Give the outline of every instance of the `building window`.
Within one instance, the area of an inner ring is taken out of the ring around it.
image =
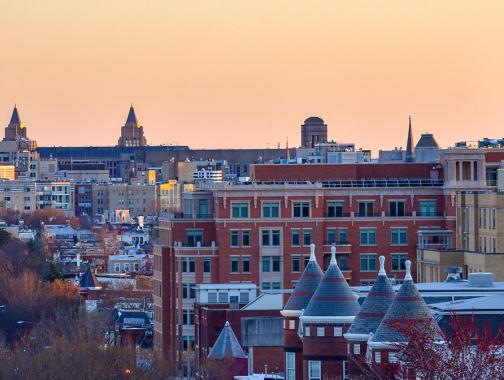
[[[281,289],[281,285],[280,282],[272,282],[272,289],[275,290],[279,290]]]
[[[204,258],[203,261],[203,273],[210,273],[211,271],[211,259],[209,258]]]
[[[271,257],[272,261],[272,272],[280,272],[280,268],[281,258],[280,256],[273,256]]]
[[[328,228],[326,232],[326,243],[331,245],[336,243],[336,229],[334,228]]]
[[[356,355],[360,355],[360,344],[357,344],[357,343],[353,345],[353,353]]]
[[[199,242],[202,246],[203,240],[203,231],[201,230],[187,230],[186,233],[187,246],[190,247],[196,247]]]
[[[114,266],[114,271],[116,272],[120,272],[120,265],[119,263],[115,263]]]
[[[389,216],[396,217],[400,217],[405,216],[405,202],[403,201],[391,201],[389,204]]]
[[[249,216],[249,204],[246,202],[232,202],[231,207],[231,214],[233,219],[239,219],[248,218]]]
[[[344,245],[344,244],[348,244],[348,242],[347,238],[348,232],[347,228],[341,228],[337,231],[339,231],[339,244]]]
[[[309,262],[310,258],[310,256],[308,255],[304,255],[303,259],[304,268],[306,268]]]
[[[242,259],[242,272],[245,273],[250,273],[250,260],[251,260],[250,256],[243,256]]]
[[[309,327],[305,327],[305,332],[304,336],[310,336],[310,327],[308,326]]]
[[[393,364],[397,363],[397,357],[396,353],[392,352],[389,352],[388,355],[389,362]]]
[[[391,244],[394,245],[407,245],[407,228],[391,228]]]
[[[310,202],[293,202],[293,217],[296,218],[309,218],[310,216]]]
[[[279,202],[266,202],[262,203],[262,217],[265,218],[279,218],[279,208],[280,210]]]
[[[294,246],[300,246],[300,230],[298,229],[292,229],[291,234],[291,245]]]
[[[409,259],[407,254],[394,254],[392,255],[391,256],[392,266],[392,270],[395,271],[404,271],[406,270],[405,266],[405,262]]]
[[[324,337],[325,335],[325,328],[323,327],[317,327],[316,332],[317,330],[317,336],[320,337]]]
[[[238,232],[240,231],[235,230],[231,230],[230,233],[231,247],[237,247],[239,246],[238,237]]]
[[[329,201],[327,204],[327,217],[343,217],[343,202],[341,201]]]
[[[374,255],[361,255],[360,259],[361,265],[361,271],[376,271],[376,256]]]
[[[292,272],[300,272],[300,256],[292,256]]]
[[[295,361],[295,353],[293,352],[286,352],[286,380],[296,380]]]
[[[231,273],[239,273],[239,257],[235,256],[232,256],[231,259]]]
[[[187,258],[187,257],[182,259],[182,272],[187,273],[194,273],[195,271],[195,258]]]
[[[303,245],[305,246],[309,246],[311,243],[311,232],[313,232],[309,229],[304,229],[303,232]]]
[[[263,256],[262,259],[262,272],[266,272],[266,273],[271,271],[271,263],[270,256]]]
[[[280,230],[273,230],[267,229],[261,231],[262,241],[262,245],[265,246],[280,246]]]
[[[370,217],[374,216],[374,202],[372,201],[359,201],[358,204],[358,216],[361,217]]]
[[[311,360],[307,363],[309,363],[309,367],[308,372],[309,380],[321,380],[321,361],[315,361]]]
[[[271,288],[271,283],[269,282],[263,282],[261,287],[263,291],[264,290],[270,290]]]
[[[343,255],[338,257],[338,265],[340,269],[341,270],[343,271],[348,270],[348,257]]]
[[[342,369],[342,379],[344,380],[348,380],[349,378],[349,366],[348,361],[343,361],[342,364],[343,364]]]
[[[377,363],[381,363],[381,352],[375,352],[375,362]]]
[[[250,247],[250,230],[242,230],[242,246],[248,247],[249,245]]]
[[[361,228],[360,231],[360,245],[376,245],[376,228]]]
[[[420,201],[419,204],[419,216],[436,216],[436,201],[434,200],[429,200],[427,201]]]
[[[343,330],[341,326],[335,326],[334,329],[333,333],[335,337],[338,337],[343,335]]]

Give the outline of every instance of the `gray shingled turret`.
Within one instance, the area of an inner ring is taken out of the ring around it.
[[[364,336],[374,334],[384,317],[395,297],[395,293],[386,273],[384,266],[385,258],[384,256],[380,256],[380,269],[376,280],[364,301],[360,310],[345,337],[350,340],[353,337]]]
[[[283,310],[296,311],[300,311],[306,308],[323,276],[323,273],[316,260],[315,253],[315,245],[311,243],[310,248],[311,252],[310,259],[301,276],[294,290],[286,304]]]
[[[438,334],[439,329],[427,305],[414,284],[411,275],[411,263],[408,259],[406,262],[406,275],[403,283],[385,316],[369,342],[370,347],[377,343],[387,344],[388,343],[404,343],[408,341],[406,336],[396,329],[402,321],[413,320],[418,323],[417,326],[421,325],[423,329],[432,329],[433,333]]]
[[[227,320],[223,329],[220,333],[207,358],[214,359],[219,359],[238,358],[243,359],[247,358],[230,325]]]
[[[347,317],[356,316],[360,310],[360,306],[356,298],[339,268],[337,264],[335,256],[336,249],[333,245],[331,248],[331,258],[329,266],[318,286],[314,294],[305,310],[301,319],[306,321],[311,317]]]
[[[81,276],[79,282],[79,286],[82,288],[101,288],[101,285],[92,272],[90,267],[88,267],[88,268]]]

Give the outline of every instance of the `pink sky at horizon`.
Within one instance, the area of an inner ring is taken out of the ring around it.
[[[318,115],[328,123],[329,139],[344,142],[355,142],[358,147],[376,150],[405,146],[408,116],[412,115],[415,142],[422,132],[432,132],[441,146],[450,146],[456,141],[503,137],[504,61],[504,2],[495,0],[481,2],[462,0],[375,0],[333,1],[259,0],[254,1],[208,0],[179,2],[155,0],[144,2],[129,0],[44,1],[0,0],[0,129],[7,126],[15,102],[31,137],[41,146],[64,145],[115,145],[132,101],[149,144],[176,144],[211,148],[284,146],[288,137],[290,147],[300,144],[299,126],[307,116]]]

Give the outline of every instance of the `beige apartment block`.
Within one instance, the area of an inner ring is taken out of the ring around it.
[[[129,184],[120,183],[116,184],[93,184],[92,190],[93,194],[92,199],[92,209],[93,215],[100,214],[105,214],[111,211],[122,210],[129,210],[130,216],[135,217],[141,215],[155,215],[157,212],[157,191],[155,185]]]
[[[496,191],[466,191],[457,193],[456,198],[456,229],[455,233],[456,249],[439,249],[419,248],[417,253],[418,277],[418,282],[429,282],[444,281],[447,277],[447,272],[452,268],[458,268],[463,278],[467,278],[469,273],[480,272],[493,272],[496,281],[504,281],[504,192]]]

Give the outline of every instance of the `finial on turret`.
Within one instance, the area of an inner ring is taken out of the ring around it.
[[[385,261],[385,257],[382,255],[380,256],[379,257],[380,266],[379,273],[377,274],[381,275],[386,276],[386,273],[384,265]]]
[[[333,245],[331,248],[331,254],[330,265],[334,265],[333,264],[337,266],[336,255],[336,247]]]
[[[310,244],[310,261],[316,261],[315,250],[315,244],[311,243],[313,244]]]
[[[408,260],[405,262],[406,274],[404,278],[404,281],[409,281],[407,280],[413,281],[411,273],[411,262],[412,261]]]

